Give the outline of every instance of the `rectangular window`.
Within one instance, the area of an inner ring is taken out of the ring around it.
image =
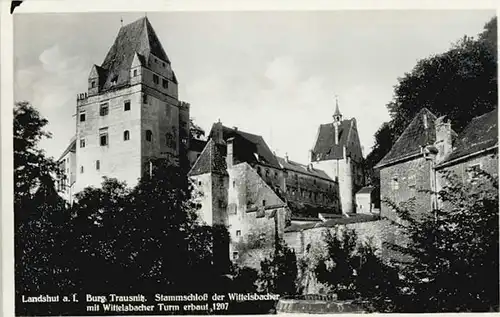
[[[85,143],[85,139],[81,138],[83,139],[80,139],[80,148],[84,148],[86,144]]]
[[[238,258],[238,252],[236,251],[234,252],[233,253],[233,260],[237,260]]]
[[[262,203],[263,206],[266,206],[266,200],[263,200]]]
[[[236,236],[239,237],[241,236],[241,230],[236,230]]]
[[[81,111],[80,116],[80,122],[82,122],[86,121],[86,115],[83,111],[83,114]]]
[[[108,135],[108,128],[103,128],[99,130],[100,146],[105,146],[109,144]]]
[[[85,167],[81,166],[80,171],[80,173],[84,173],[84,168]]]
[[[96,170],[98,170],[99,172],[100,168],[100,161],[98,160],[96,160]]]
[[[128,100],[124,102],[124,111],[129,111],[131,107],[131,105],[130,100]]]
[[[104,116],[108,115],[109,111],[109,108],[108,103],[105,103],[100,105],[100,116]]]
[[[148,104],[148,96],[145,94],[143,94],[143,104]]]
[[[162,84],[163,88],[168,88],[168,81],[166,79],[162,79]]]
[[[96,82],[94,81],[92,81],[91,84],[91,88],[95,88],[95,86]]]
[[[158,75],[154,74],[153,75],[153,81],[156,85],[157,84],[159,83],[159,79]]]

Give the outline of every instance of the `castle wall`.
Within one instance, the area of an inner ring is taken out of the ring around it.
[[[134,186],[141,175],[141,153],[137,149],[141,149],[141,87],[138,85],[109,92],[86,98],[77,102],[76,154],[76,165],[77,181],[74,188],[75,193],[88,186],[101,186],[103,176],[114,177],[122,181],[126,181],[129,186]],[[100,146],[100,133],[107,132],[108,136],[108,145]],[[108,103],[108,113],[105,117],[100,115],[100,105]],[[124,101],[130,101],[130,111],[124,111]],[[130,140],[124,140],[124,130],[129,130]],[[85,121],[81,123],[80,118],[81,113],[85,113]],[[81,148],[81,140],[85,141],[85,146]],[[99,161],[99,170],[97,170],[97,161]]]
[[[286,193],[286,197],[289,201],[306,202],[310,204],[321,206],[327,206],[333,210],[338,211],[340,207],[339,200],[338,184],[332,180],[327,180],[297,172],[289,170],[285,175]]]
[[[228,169],[229,176],[228,193],[228,229],[230,234],[231,240],[230,252],[232,260],[243,265],[259,268],[261,260],[273,249],[275,238],[275,230],[278,229],[278,232],[283,232],[285,223],[285,216],[286,212],[283,202],[274,192],[262,179],[252,167],[246,163],[240,163]],[[276,222],[275,217],[276,213],[278,218]]]
[[[485,153],[485,154],[473,157],[444,168],[439,169],[438,171],[447,171],[452,173],[458,177],[464,183],[470,181],[470,174],[467,170],[472,166],[479,165],[482,170],[492,175],[498,175],[498,153],[496,150],[495,152]],[[441,172],[437,172],[437,178],[438,190],[440,190],[445,183],[445,180]]]
[[[344,159],[340,160],[330,160],[318,161],[312,162],[314,168],[321,169],[330,177],[334,180],[338,180],[339,192],[341,209],[343,213],[350,213],[354,211],[353,205],[354,197],[353,187],[352,180],[352,175],[350,159]]]
[[[414,199],[415,209],[416,212],[429,212],[432,208],[431,194],[421,191],[424,190],[431,190],[431,170],[432,168],[431,161],[421,157],[415,159],[382,168],[380,171],[381,216],[393,219],[395,214],[391,207],[382,200],[387,199],[392,202],[398,204]]]
[[[213,225],[213,221],[212,200],[213,202],[212,193],[212,179],[211,175],[207,173],[208,174],[197,175],[191,177],[193,184],[193,192],[194,202],[200,204],[200,208],[198,212],[199,221],[207,224],[208,225]]]

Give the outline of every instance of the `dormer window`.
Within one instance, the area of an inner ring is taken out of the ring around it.
[[[133,75],[135,78],[138,74],[137,69],[134,69],[133,74]]]
[[[93,80],[91,83],[91,88],[95,88],[96,84],[95,80],[94,82]]]
[[[118,76],[116,75],[112,78],[111,82],[111,86],[112,84],[113,86],[116,85],[118,78]]]

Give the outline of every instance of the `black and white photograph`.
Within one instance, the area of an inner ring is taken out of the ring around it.
[[[15,316],[223,315],[499,312],[499,287],[497,9],[375,9],[267,9],[151,10],[36,12],[30,10],[31,1],[12,1],[11,13],[1,12],[12,21],[12,60],[2,63],[13,63],[13,104],[2,105],[11,134],[1,136],[11,140],[12,171],[3,169],[2,200],[8,187],[12,185],[10,217],[2,226],[12,228],[12,297]]]

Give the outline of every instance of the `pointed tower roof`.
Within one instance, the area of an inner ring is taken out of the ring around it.
[[[334,114],[334,116],[342,116],[342,114],[340,112],[338,103],[338,99],[336,97],[336,106]]]
[[[105,70],[107,74],[103,89],[105,90],[111,87],[119,86],[127,83],[129,79],[129,70],[136,52],[147,61],[150,54],[152,54],[164,61],[170,64],[170,61],[163,48],[152,26],[147,17],[143,17],[131,23],[121,27],[116,38],[114,43],[108,52],[101,66]],[[116,82],[112,86],[112,82]]]

